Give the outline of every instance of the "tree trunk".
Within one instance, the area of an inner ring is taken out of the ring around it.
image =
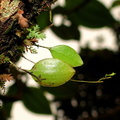
[[[22,33],[23,34],[25,29],[32,25],[36,24],[36,21],[35,16],[39,15],[40,13],[46,9],[50,10],[51,6],[55,1],[56,0],[1,0],[0,3],[0,74],[5,74],[9,73],[9,62],[6,60],[8,59],[14,62],[15,62],[19,59],[23,52],[21,49],[21,46],[23,46],[23,38],[18,35],[20,32],[20,34]]]

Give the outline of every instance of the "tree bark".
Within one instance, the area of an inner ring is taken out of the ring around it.
[[[21,10],[24,12],[20,15],[26,20],[26,24],[32,25],[36,24],[35,16],[39,15],[39,14],[47,9],[49,10],[51,8],[51,4],[52,4],[56,1],[54,0],[1,0],[0,3],[0,74],[4,74],[9,73],[9,62],[4,62],[5,57],[9,58],[11,61],[15,62],[18,60],[22,53],[24,51],[20,50],[20,46],[21,47],[23,43],[23,39],[17,35],[16,36],[17,31],[24,31],[25,28],[20,26],[24,25],[23,24],[20,20],[21,20],[20,17],[15,17],[18,15],[18,11]],[[18,18],[20,19],[15,19]],[[2,54],[2,58],[1,56]]]

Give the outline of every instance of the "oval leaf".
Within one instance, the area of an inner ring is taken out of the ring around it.
[[[70,66],[75,67],[83,65],[83,62],[81,58],[77,52],[72,48],[68,46],[64,45],[57,45],[59,46],[55,46],[50,49],[51,55],[52,53],[53,58],[56,58],[61,60],[69,64]]]
[[[68,19],[73,23],[77,24],[76,23],[79,25],[82,25],[93,28],[97,28],[106,26],[110,26],[115,23],[115,21],[113,17],[112,16],[109,11],[103,4],[96,0],[91,0],[91,1],[82,7],[78,7],[74,8],[74,10],[70,15],[68,12],[67,16],[68,14]]]
[[[29,87],[27,88],[26,89],[24,93],[23,92],[23,96],[22,100],[27,109],[28,109],[33,112],[35,113],[44,114],[51,114],[51,112],[49,104],[47,100],[42,91],[38,88]]]
[[[41,60],[36,63],[32,68],[30,71],[33,75],[35,75],[35,76],[33,76],[32,76],[34,80],[40,84],[40,85],[48,87],[54,87],[59,86],[65,83],[71,79],[75,73],[75,70],[70,66],[66,63],[58,59],[51,58],[48,58]],[[37,76],[37,78],[35,77],[36,76]]]

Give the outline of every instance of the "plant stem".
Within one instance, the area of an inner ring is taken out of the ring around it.
[[[52,48],[50,47],[43,46],[36,44],[34,44],[35,46],[45,48],[49,50]]]
[[[53,26],[53,23],[51,24],[43,29],[43,30],[40,31],[40,33],[44,32],[45,30]],[[51,13],[50,14],[51,16]],[[51,18],[50,17],[50,19],[51,19]]]
[[[44,80],[42,79],[39,77],[38,77],[28,70],[23,69],[17,66],[11,61],[9,61],[10,64],[16,68],[16,69],[21,70],[29,74],[34,77],[39,81]]]
[[[70,81],[78,82],[87,83],[102,83],[104,82],[99,80],[97,81],[88,81],[76,80],[71,79]]]
[[[22,55],[23,58],[34,64],[36,63],[30,60],[24,56]]]

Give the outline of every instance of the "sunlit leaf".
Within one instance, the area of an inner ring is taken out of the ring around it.
[[[50,51],[54,59],[55,58],[59,59],[65,62],[70,65],[70,66],[75,67],[83,65],[83,62],[79,54],[72,48],[68,46],[64,45],[56,45],[58,46],[51,47]]]
[[[46,59],[41,60],[36,63],[32,68],[30,71],[33,75],[32,76],[35,81],[42,86],[51,87],[56,87],[66,83],[67,82],[72,78],[75,73],[75,71],[71,66],[59,59],[50,58],[46,58]]]

